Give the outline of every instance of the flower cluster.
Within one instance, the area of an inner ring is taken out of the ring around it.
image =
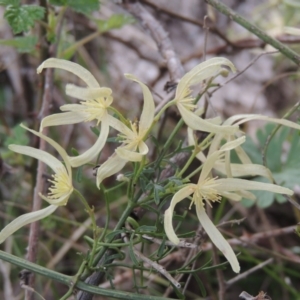
[[[143,94],[143,106],[141,115],[138,121],[128,121],[119,114],[120,118],[110,112],[117,112],[111,106],[113,101],[111,88],[101,87],[92,74],[87,70],[75,63],[59,59],[51,58],[41,64],[37,70],[39,74],[44,68],[58,68],[76,74],[87,86],[82,87],[71,84],[66,85],[66,94],[80,100],[78,104],[67,104],[60,107],[61,113],[46,116],[42,121],[39,132],[29,129],[22,125],[27,130],[49,143],[58,153],[61,157],[63,162],[46,152],[31,147],[14,145],[8,146],[12,151],[33,157],[47,164],[55,172],[50,181],[51,185],[47,196],[39,195],[51,205],[38,211],[22,215],[11,222],[0,233],[0,243],[17,230],[25,225],[41,219],[53,213],[58,206],[66,205],[74,189],[72,183],[72,168],[77,168],[93,161],[99,154],[105,145],[111,128],[119,132],[120,145],[104,163],[98,167],[96,177],[96,184],[99,188],[104,179],[121,171],[127,162],[141,162],[149,150],[146,141],[161,112],[155,115],[155,105],[151,92],[147,86],[132,75],[126,74],[126,78],[139,84]],[[210,133],[213,137],[207,154],[200,151],[195,155],[202,162],[202,169],[197,183],[190,183],[182,185],[173,196],[169,208],[165,211],[164,224],[166,235],[172,243],[178,244],[179,240],[173,227],[173,215],[176,204],[186,198],[190,198],[191,202],[190,207],[195,203],[196,213],[201,224],[214,244],[224,255],[235,273],[240,271],[239,263],[231,247],[206,214],[205,205],[211,206],[213,202],[220,202],[223,197],[238,201],[245,197],[255,199],[254,195],[249,191],[256,190],[262,190],[283,194],[292,195],[293,191],[272,183],[272,173],[264,166],[253,164],[241,146],[245,140],[245,136],[239,129],[239,125],[245,122],[257,119],[273,122],[293,128],[300,129],[299,125],[286,120],[270,118],[258,115],[240,115],[234,116],[222,123],[221,118],[205,119],[201,118],[197,109],[196,100],[192,95],[192,85],[206,83],[203,87],[204,92],[212,80],[219,75],[225,75],[230,71],[236,71],[234,66],[227,58],[212,58],[198,65],[185,75],[178,84],[174,99],[164,107],[162,111],[173,104],[177,107],[180,114],[188,129],[188,144],[198,147],[194,132],[198,130]],[[56,142],[41,132],[45,127],[79,123],[96,121],[96,125],[101,127],[100,133],[94,144],[84,152],[76,156],[71,156]],[[271,183],[263,183],[237,178],[249,175],[260,175],[270,179]],[[241,164],[230,163],[230,151],[235,151],[240,159]],[[225,175],[225,178],[218,178],[213,176],[213,169]]]

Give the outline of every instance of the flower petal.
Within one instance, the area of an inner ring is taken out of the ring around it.
[[[37,68],[37,74],[41,73],[44,68],[57,68],[65,70],[70,72],[76,75],[85,82],[88,86],[92,88],[96,88],[100,87],[100,86],[95,78],[89,71],[78,64],[76,63],[61,59],[51,58],[50,58],[46,60]]]
[[[50,154],[42,150],[27,146],[24,146],[11,144],[7,147],[12,151],[29,156],[41,161],[48,165],[55,173],[61,168],[66,169],[60,161]]]
[[[263,166],[264,165],[252,164],[232,164],[231,162],[230,166],[231,170],[231,177],[255,176],[262,176],[267,178],[272,182],[273,182],[273,178],[272,174],[269,169]],[[225,169],[225,163],[218,162],[214,165],[214,169],[224,174],[228,174],[227,173]]]
[[[229,192],[243,190],[256,190],[269,191],[275,193],[290,195],[290,196],[294,194],[295,193],[291,190],[287,188],[277,185],[268,183],[264,183],[255,181],[251,181],[242,179],[231,178],[228,178],[224,179],[217,179],[216,182],[219,185],[216,187],[221,195],[224,190],[224,192],[228,191]]]
[[[145,148],[147,149],[143,148],[143,152],[137,152],[129,150],[124,147],[121,146],[116,149],[115,151],[119,157],[120,157],[125,160],[134,162],[138,162],[142,160],[143,156],[145,156],[148,152],[149,150],[146,144],[144,142],[143,144],[147,147]]]
[[[134,76],[130,74],[125,74],[125,77],[138,83],[141,87],[143,92],[144,102],[142,112],[139,123],[139,131],[144,133],[144,131],[147,131],[153,123],[155,107],[154,101],[151,93],[148,87]]]
[[[52,146],[53,146],[62,158],[65,163],[68,173],[71,178],[72,174],[71,169],[69,162],[69,158],[65,150],[56,142],[50,138],[43,134],[34,130],[28,128],[22,124],[20,126],[24,128],[37,136],[43,139],[47,142]],[[25,154],[34,157],[41,160],[51,167],[51,162],[52,160],[52,162],[58,161],[56,158],[49,154],[52,159],[51,158],[51,161],[47,161],[43,160],[43,158],[38,158],[35,156],[30,155],[30,152],[29,154]],[[43,151],[42,151],[42,152],[45,157],[47,152]],[[63,166],[63,165],[60,161],[60,165]],[[58,170],[52,169],[56,172]],[[39,149],[35,149],[36,151]],[[65,169],[64,166],[63,169]]]
[[[234,272],[239,273],[240,271],[240,266],[236,256],[228,242],[225,239],[216,227],[209,218],[206,213],[204,207],[199,203],[201,202],[196,201],[196,210],[198,218],[201,224],[213,243],[214,243],[217,248],[221,251],[226,258],[230,264]]]
[[[83,153],[77,156],[75,156],[69,157],[69,161],[72,167],[78,167],[83,165],[89,162],[95,158],[103,148],[106,142],[109,132],[109,126],[108,119],[104,118],[101,123],[101,130],[99,136],[93,146]]]
[[[68,200],[73,192],[74,188],[72,187],[66,194],[58,198],[50,198],[39,193],[39,196],[44,200],[48,202],[49,204],[57,206],[62,206],[67,204]]]
[[[67,84],[66,87],[66,94],[72,97],[83,100],[88,100],[95,99],[103,97],[108,97],[112,94],[112,90],[109,88],[101,87],[103,88],[97,87],[99,88],[89,88],[81,87],[71,84]]]
[[[74,124],[79,123],[84,121],[87,117],[86,113],[83,113],[79,111],[77,112],[69,112],[54,114],[48,116],[42,119],[40,127],[40,132],[42,132],[45,127],[63,125]]]
[[[133,133],[130,129],[129,127],[128,127],[123,123],[119,120],[111,116],[108,116],[109,121],[109,125],[113,128],[122,133],[126,136],[130,138],[134,138],[134,134]]]
[[[178,84],[176,91],[176,99],[179,100],[183,98],[187,87],[189,87],[206,79],[217,75],[222,69],[222,65],[227,65],[234,73],[235,69],[234,65],[227,59],[220,57],[216,57],[205,61],[201,63],[196,66],[190,71],[184,75]]]
[[[239,114],[241,115],[236,115],[229,118],[223,123],[227,125],[231,125],[236,122],[238,122],[235,124],[239,125],[249,121],[256,120],[261,120],[271,122],[292,128],[300,130],[300,125],[294,122],[284,119],[274,118],[266,116],[261,115],[249,114]]]
[[[216,125],[205,120],[198,116],[190,110],[186,109],[183,105],[179,103],[177,106],[180,113],[186,125],[194,130],[198,130],[208,132],[215,133],[232,134],[238,131],[238,126],[230,126]]]
[[[127,160],[125,160],[119,157],[118,155],[114,154],[110,157],[98,168],[96,178],[96,183],[98,188],[100,189],[100,185],[104,179],[112,175],[117,173],[124,167],[127,162]]]
[[[194,192],[196,185],[192,184],[189,184],[181,189],[177,192],[176,192],[171,201],[169,208],[165,211],[164,218],[164,226],[165,232],[168,238],[172,243],[177,244],[180,242],[180,241],[176,234],[174,230],[172,221],[173,217],[174,207],[175,209],[176,204],[183,200]]]
[[[0,233],[0,244],[4,242],[6,238],[10,236],[16,231],[22,227],[26,225],[34,222],[44,218],[48,216],[54,212],[57,208],[57,206],[53,205],[51,205],[43,209],[29,213],[19,216],[6,226],[4,227]]]

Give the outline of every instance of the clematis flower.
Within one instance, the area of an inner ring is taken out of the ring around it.
[[[147,86],[132,75],[125,73],[125,77],[136,82],[141,86],[143,93],[144,103],[141,116],[139,122],[131,122],[129,127],[128,127],[116,118],[110,118],[109,125],[121,133],[120,137],[122,141],[122,145],[117,148],[112,156],[97,169],[97,186],[99,187],[101,182],[108,177],[119,172],[125,165],[129,161],[136,162],[141,161],[143,157],[148,153],[149,149],[144,140],[153,123],[155,106],[152,95]]]
[[[56,158],[47,152],[27,146],[13,145],[9,145],[9,149],[15,152],[33,157],[47,164],[54,172],[50,181],[52,185],[49,189],[49,192],[47,196],[39,194],[41,198],[48,202],[51,205],[43,209],[25,214],[18,217],[1,230],[0,235],[0,244],[2,242],[20,228],[26,225],[45,218],[51,214],[60,206],[66,205],[69,198],[73,191],[72,180],[72,171],[66,152],[61,146],[51,139],[39,132],[29,129],[23,125],[21,126],[37,136],[43,139],[53,146],[63,159],[64,163],[62,163]]]
[[[216,133],[232,134],[238,130],[238,126],[220,125],[222,121],[218,118],[209,120],[204,120],[197,114],[193,111],[196,109],[196,105],[194,103],[194,97],[190,96],[191,92],[190,87],[212,77],[214,77],[221,73],[228,71],[221,66],[228,66],[232,70],[230,71],[235,71],[235,67],[228,59],[219,57],[217,58],[213,58],[199,64],[186,74],[182,78],[179,82],[176,91],[175,98],[175,102],[178,109],[183,119],[187,126],[195,130],[199,130],[207,132]]]
[[[44,118],[41,123],[40,132],[47,126],[53,126],[71,124],[96,120],[97,122],[97,127],[101,122],[101,131],[94,145],[89,149],[80,155],[76,156],[68,156],[68,158],[72,167],[77,167],[87,163],[94,159],[103,148],[107,139],[109,132],[109,120],[111,117],[108,113],[107,109],[113,103],[112,92],[110,88],[101,88],[100,86],[92,74],[87,70],[78,64],[68,61],[60,59],[50,58],[42,63],[37,69],[37,73],[41,73],[44,68],[58,68],[69,71],[76,75],[86,83],[88,87],[86,88],[76,86],[72,84],[66,84],[66,94],[75,98],[82,100],[79,104],[67,104],[60,107],[60,108],[63,113],[53,114]]]
[[[197,216],[201,224],[212,241],[223,254],[230,264],[234,272],[238,273],[241,270],[237,259],[231,247],[207,215],[205,209],[205,204],[210,205],[215,202],[220,202],[223,196],[236,201],[241,200],[242,196],[239,194],[240,190],[263,190],[283,194],[292,195],[293,191],[284,187],[272,184],[250,181],[242,179],[231,178],[221,179],[211,177],[211,172],[216,160],[221,160],[225,153],[239,146],[246,139],[243,137],[236,140],[229,142],[222,146],[220,150],[209,155],[205,161],[197,184],[188,184],[175,193],[171,201],[170,206],[165,212],[164,221],[164,226],[168,239],[175,244],[179,244],[179,239],[176,234],[173,227],[172,220],[174,209],[177,203],[192,195],[191,205],[195,203]]]
[[[230,150],[225,155],[225,160],[222,162],[216,162],[215,168],[219,170],[221,173],[225,174],[229,177],[252,176],[262,176],[267,178],[273,183],[273,177],[269,169],[268,169],[263,166],[253,164],[251,160],[242,147],[240,145],[234,149],[242,164],[230,164]],[[295,129],[300,130],[300,125],[294,122],[285,119],[281,119],[269,117],[261,115],[251,114],[239,114],[241,115],[236,115],[229,118],[224,122],[224,125],[230,125],[235,124],[239,126],[240,125],[246,122],[254,120],[260,120],[282,125],[288,127]],[[237,134],[230,135],[222,134],[216,134],[213,140],[209,149],[208,155],[214,152],[220,148],[221,141],[224,139],[228,141],[234,140],[237,136]],[[201,160],[199,156],[197,157]]]

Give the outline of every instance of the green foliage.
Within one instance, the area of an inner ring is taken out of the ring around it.
[[[129,16],[122,14],[114,14],[107,20],[94,20],[97,24],[100,31],[102,32],[106,32],[113,29],[117,29],[122,27],[127,24],[131,24],[135,22],[135,19],[130,16]]]
[[[16,126],[12,128],[12,135],[7,137],[4,142],[4,146],[6,147],[11,144],[26,145],[30,144],[29,143],[29,139],[27,133],[27,131],[19,125],[16,125]]]
[[[3,6],[13,5],[18,6],[20,4],[20,0],[0,0],[0,5]]]
[[[299,135],[297,131],[292,132],[291,134],[288,128],[281,128],[270,142],[267,150],[266,157],[267,167],[270,169],[277,184],[293,189],[295,185],[299,183],[300,171],[300,163],[299,156],[300,150]],[[262,164],[262,150],[268,138],[275,126],[272,124],[267,124],[264,128],[257,131],[258,145],[248,137],[243,147],[254,163]],[[271,193],[263,191],[256,191],[252,192],[257,196],[257,202],[258,206],[264,208],[269,206],[273,203],[275,198],[280,204],[286,201],[282,195],[278,194],[275,195]],[[266,178],[258,177],[253,180],[261,182],[269,182]],[[286,145],[286,141],[290,143],[289,150],[285,153],[284,145]],[[252,206],[253,201],[249,202],[248,200],[242,202],[247,206]],[[283,159],[283,152],[286,157],[286,159]]]
[[[28,31],[30,28],[34,26],[35,21],[40,20],[43,18],[45,12],[44,8],[34,5],[8,5],[5,12],[4,16],[7,20],[9,24],[12,28],[15,34],[20,33],[24,31]]]
[[[100,4],[99,0],[50,0],[50,4],[60,6],[67,6],[80,13],[87,14],[89,14],[94,11],[99,10],[100,6]]]
[[[13,39],[4,40],[0,40],[0,45],[3,45],[13,47],[17,49],[19,53],[28,53],[33,51],[34,50],[38,40],[37,37],[33,36],[28,36],[24,37],[17,37]]]

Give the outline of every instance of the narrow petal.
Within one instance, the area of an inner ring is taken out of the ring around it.
[[[127,162],[128,161],[121,158],[115,154],[114,154],[110,157],[98,168],[96,178],[96,183],[98,188],[100,189],[100,185],[104,179],[111,176],[112,175],[117,173],[122,170],[125,165]]]
[[[42,199],[46,201],[50,204],[56,206],[62,206],[67,204],[68,200],[73,192],[74,189],[72,187],[69,192],[66,194],[58,198],[50,198],[41,194],[41,193],[39,194]]]
[[[22,124],[20,126],[24,128],[37,136],[43,139],[56,149],[55,150],[59,153],[66,165],[66,167],[68,171],[69,176],[73,176],[71,174],[71,168],[69,164],[69,158],[65,150],[56,142],[50,138],[39,132],[37,132],[28,128]],[[51,167],[50,162],[45,161],[43,160],[45,163]],[[53,158],[52,160],[53,162],[55,158],[51,155],[49,155]],[[42,151],[44,154],[44,156],[46,152]],[[33,156],[29,154],[28,154],[26,155]],[[63,166],[61,162],[61,166]],[[37,148],[36,150],[38,150]]]
[[[213,243],[214,243],[217,248],[221,251],[231,265],[232,269],[235,273],[239,273],[240,271],[240,266],[236,256],[228,242],[225,239],[216,227],[212,222],[207,215],[203,206],[197,201],[196,202],[196,210],[198,218],[201,224]]]
[[[236,139],[232,140],[229,141],[220,148],[220,151],[228,151],[234,149],[239,146],[245,142],[246,138],[247,137],[243,136]]]
[[[273,183],[273,179],[272,174],[269,169],[263,166],[264,165],[252,164],[232,164],[231,162],[230,166],[232,175],[232,177],[254,176],[262,176],[268,178]],[[227,173],[225,169],[225,163],[221,163],[217,162],[214,167],[216,170],[224,174],[228,174]]]
[[[191,111],[187,109],[182,105],[179,103],[177,106],[180,113],[183,119],[187,126],[192,128],[193,130],[197,130],[214,133],[232,134],[238,131],[238,126],[230,126],[216,125],[209,122],[201,118]]]
[[[130,74],[125,74],[125,77],[136,82],[141,86],[143,93],[144,103],[139,123],[139,129],[142,133],[143,132],[148,130],[152,124],[154,117],[155,106],[153,98],[151,93],[148,87],[134,76]]]
[[[237,192],[233,193],[230,192],[226,192],[222,191],[222,193],[220,192],[219,191],[220,195],[221,195],[226,198],[234,201],[240,201],[242,200],[242,196]]]
[[[57,206],[53,205],[51,205],[43,209],[25,214],[20,216],[15,219],[5,227],[4,227],[0,233],[0,244],[4,242],[6,238],[10,236],[19,229],[24,226],[44,218],[48,216],[54,212],[57,208]]]
[[[221,147],[221,150],[217,151],[216,151],[208,156],[203,165],[203,167],[201,173],[199,177],[198,183],[203,182],[209,175],[212,169],[213,168],[214,168],[216,161],[220,160],[220,158],[225,151],[228,151],[233,149],[245,141],[245,137],[243,135],[243,137],[236,139],[232,141],[228,142]]]
[[[178,244],[180,241],[176,234],[174,230],[172,221],[173,217],[174,207],[175,209],[176,204],[183,200],[187,197],[191,195],[194,191],[196,187],[194,184],[189,184],[181,189],[176,193],[175,194],[172,199],[169,208],[165,211],[164,218],[164,226],[165,232],[169,240],[175,244]]]
[[[252,162],[250,158],[242,147],[239,146],[235,148],[235,151],[238,157],[243,164],[252,164]]]
[[[67,112],[63,113],[53,114],[42,119],[40,127],[40,132],[42,132],[45,127],[62,125],[66,125],[79,123],[84,121],[87,117],[85,113],[79,112]]]
[[[78,64],[76,63],[61,59],[51,58],[50,58],[46,60],[37,68],[37,74],[41,73],[44,68],[56,68],[65,70],[70,72],[74,74],[84,81],[88,86],[92,88],[96,88],[100,87],[100,86],[95,78],[89,71]]]
[[[222,153],[221,151],[217,151],[208,156],[207,158],[203,165],[202,170],[199,177],[198,183],[203,182],[209,175],[211,171],[214,166],[215,162],[221,158],[219,157],[223,154]]]
[[[60,161],[50,154],[42,150],[27,146],[24,146],[11,144],[7,147],[12,151],[29,156],[41,161],[48,165],[55,173],[60,169],[65,167],[63,165]]]
[[[230,192],[232,191],[247,190],[256,190],[269,191],[275,193],[290,195],[293,195],[294,193],[293,191],[287,188],[277,185],[268,183],[264,183],[255,181],[251,181],[242,179],[230,178],[226,178],[228,179],[218,179],[217,178],[216,183],[218,183],[217,189],[219,190],[220,194],[222,194],[222,191],[226,191]]]
[[[98,99],[96,98],[106,97],[110,96],[112,94],[112,90],[109,88],[104,88],[106,87],[100,88],[101,87],[95,88],[89,88],[81,87],[71,84],[67,84],[66,87],[66,94],[72,97],[83,100]]]
[[[178,85],[176,91],[176,99],[183,99],[186,88],[197,83],[199,83],[208,78],[215,76],[222,70],[222,66],[225,65],[229,67],[232,71],[236,71],[234,66],[228,59],[220,57],[215,57],[199,64],[196,66],[190,71],[183,76]]]
[[[123,123],[119,120],[111,116],[108,116],[109,124],[111,127],[124,134],[125,136],[130,137],[134,137],[132,132],[129,127],[128,127]]]
[[[284,33],[292,35],[300,35],[300,28],[292,27],[284,27],[283,30]],[[300,7],[299,5],[298,7]]]
[[[121,146],[116,149],[115,151],[119,157],[120,157],[125,160],[134,162],[138,162],[142,160],[143,156],[144,156],[148,153],[149,149],[148,148],[146,144],[145,145],[147,148],[148,149],[142,149],[145,151],[141,152],[138,152],[129,150],[124,147]]]
[[[227,125],[231,125],[236,122],[237,122],[237,125],[239,125],[249,121],[256,120],[261,120],[278,124],[292,128],[300,130],[300,125],[294,122],[284,119],[274,118],[266,116],[261,115],[249,114],[243,114],[239,115],[236,115],[229,118],[223,123]]]
[[[103,148],[106,142],[109,132],[109,125],[107,119],[103,119],[101,123],[101,130],[99,136],[96,141],[91,148],[90,148],[82,154],[81,155],[69,157],[69,160],[72,167],[78,167],[83,165],[93,160],[100,152]]]

